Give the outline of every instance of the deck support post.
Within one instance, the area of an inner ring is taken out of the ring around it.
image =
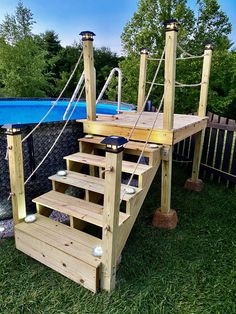
[[[116,279],[117,245],[118,229],[119,217],[120,197],[121,177],[122,161],[122,157],[123,153],[121,152],[118,153],[106,152],[105,184],[104,204],[103,221],[103,232],[102,241],[103,245],[102,264],[101,285],[101,289],[108,291],[112,291],[115,287]]]
[[[11,195],[13,215],[13,221],[15,225],[22,221],[26,216],[26,203],[25,198],[24,179],[24,175],[23,158],[21,138],[21,133],[20,129],[11,128],[6,130],[7,138],[7,143],[9,166],[10,181],[11,191]]]
[[[137,112],[141,112],[144,105],[146,94],[145,96],[146,84],[146,79],[147,67],[148,49],[144,48],[143,47],[140,51],[140,67],[139,78],[138,97],[137,108]]]
[[[193,162],[192,171],[192,177],[186,180],[185,184],[185,188],[189,190],[194,190],[192,191],[200,192],[203,188],[203,181],[199,177],[199,173],[202,153],[203,143],[204,141],[205,129],[195,134],[195,146]],[[212,46],[209,44],[205,46],[203,64],[201,85],[200,96],[198,112],[198,116],[202,117],[206,117],[206,109],[207,105],[208,93],[210,73],[212,54]]]
[[[88,31],[85,31],[80,33],[81,37],[82,35],[83,49],[84,69],[85,81],[86,99],[87,119],[91,121],[95,121],[96,119],[96,87],[94,71],[94,66],[93,45],[93,36],[95,36],[96,35],[92,32]]]
[[[173,130],[174,114],[175,84],[176,68],[176,58],[177,36],[178,28],[179,24],[177,20],[173,19],[165,22],[166,39],[165,44],[165,74],[164,97],[163,125],[163,129],[169,130]],[[171,229],[175,228],[177,224],[177,215],[175,211],[171,209],[171,189],[172,167],[172,154],[173,146],[166,147],[169,153],[162,157],[162,176],[161,199],[161,206],[154,214],[152,223],[155,227]]]

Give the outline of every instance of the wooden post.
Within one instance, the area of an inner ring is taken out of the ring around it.
[[[176,68],[176,57],[177,35],[179,23],[174,19],[165,22],[166,31],[165,52],[165,75],[164,98],[164,110],[163,125],[163,129],[167,129],[169,130],[173,129],[174,111],[175,86]]]
[[[174,117],[175,86],[176,68],[176,56],[177,36],[178,28],[179,24],[177,20],[172,19],[164,23],[166,32],[165,51],[165,77],[164,96],[164,100],[163,129],[169,130],[173,129]],[[175,211],[171,209],[171,191],[172,169],[172,154],[173,146],[166,146],[162,148],[161,157],[162,155],[162,176],[161,199],[161,206],[154,214],[152,223],[154,227],[172,229],[176,227],[177,223],[177,215]]]
[[[211,65],[212,53],[212,45],[209,44],[205,46],[204,55],[203,65],[202,72],[202,77],[201,84],[202,82],[200,93],[200,98],[199,103],[198,114],[200,117],[204,117],[206,115],[206,111],[208,95],[209,82]]]
[[[103,239],[102,237],[103,248],[102,263],[103,267],[101,279],[101,288],[104,290],[111,291],[115,288],[116,276],[116,258],[117,260],[116,252],[118,229],[119,216],[120,198],[121,178],[122,156],[123,152],[116,153],[108,152],[106,153],[105,184],[104,204],[103,221]]]
[[[81,37],[82,35],[83,47],[83,51],[84,67],[85,83],[86,97],[87,119],[92,121],[96,120],[96,85],[94,71],[94,67],[93,46],[93,36],[95,36],[96,35],[92,32],[88,31],[85,31],[80,33]]]
[[[137,112],[141,112],[143,107],[146,95],[145,94],[146,85],[146,81],[147,65],[148,51],[146,48],[142,48],[140,51],[140,67],[139,78],[138,97],[137,108]]]
[[[19,129],[10,128],[6,130],[7,138],[8,151],[9,169],[10,178],[11,194],[12,203],[13,217],[14,225],[22,221],[26,216],[26,205],[25,198],[24,179],[23,156],[22,152],[21,133]]]
[[[186,180],[185,187],[186,189],[195,191],[200,192],[203,188],[203,183],[201,179],[199,179],[199,173],[202,153],[203,143],[204,141],[205,129],[195,134],[195,145],[193,162],[192,171],[192,177]],[[207,101],[208,97],[208,93],[210,73],[212,54],[212,45],[209,44],[205,46],[203,64],[201,85],[200,96],[198,112],[198,116],[203,117],[207,116],[206,115]]]

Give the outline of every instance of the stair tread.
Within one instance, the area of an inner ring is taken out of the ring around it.
[[[130,149],[141,152],[143,150],[145,143],[141,142],[134,141],[130,141],[125,145],[125,149]],[[105,147],[105,144],[102,144],[101,141],[106,137],[96,136],[91,137],[93,138],[89,138],[83,137],[84,138],[79,138],[78,141],[83,142],[95,144],[98,144]],[[151,153],[161,148],[161,145],[160,145],[156,148],[152,148],[147,144],[144,151]]]
[[[54,191],[50,191],[34,199],[33,198],[33,202],[44,206],[51,209],[56,210],[63,213],[85,221],[94,224],[98,226],[103,227],[103,206],[93,203],[58,192]],[[129,215],[124,213],[120,212],[119,219],[119,225],[121,225],[125,220],[129,218]]]
[[[70,228],[70,227],[46,217],[41,215],[37,214],[37,220],[33,223],[28,223],[22,222],[16,225],[16,229],[28,234],[34,238],[37,238],[53,247],[54,247],[94,267],[98,267],[101,263],[101,259],[92,255],[92,251],[94,247],[102,244],[101,239],[95,237],[78,230]]]
[[[102,156],[95,155],[84,153],[79,152],[65,157],[63,158],[65,159],[81,163],[100,167],[105,168],[106,159]],[[130,173],[134,173],[133,172],[136,166],[136,163],[122,160],[122,172]],[[147,171],[151,169],[151,166],[150,166],[143,164],[139,164],[135,172],[136,175],[141,175],[145,173]]]
[[[49,177],[50,180],[58,182],[87,190],[95,192],[102,194],[104,194],[105,188],[105,180],[101,178],[96,177],[71,171],[67,171],[67,175],[65,176],[60,176],[56,174],[52,176]],[[126,201],[128,201],[134,197],[140,192],[143,190],[135,187],[135,189],[136,193],[132,194],[124,194],[125,190],[127,186],[125,184],[121,184],[121,196],[125,196],[122,198]]]

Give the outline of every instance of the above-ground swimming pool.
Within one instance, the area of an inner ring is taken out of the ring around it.
[[[45,114],[50,108],[55,100],[44,100],[36,99],[38,100],[26,99],[0,99],[0,125],[7,124],[31,124],[39,122]],[[55,122],[63,120],[63,116],[67,107],[69,103],[69,100],[60,100],[46,118],[43,122]],[[97,114],[117,114],[117,104],[110,102],[108,103],[101,103],[97,104],[96,109]],[[71,120],[86,118],[86,101],[81,101],[77,105],[73,114],[70,119]],[[131,110],[134,109],[134,106],[125,104],[122,104],[121,109],[123,111]],[[73,103],[67,115],[67,118],[70,114],[71,110],[73,110]]]
[[[49,176],[55,174],[57,171],[66,167],[63,157],[69,155],[78,151],[78,138],[83,136],[82,126],[76,122],[70,121],[52,152],[36,174],[25,187],[26,191],[26,202],[27,208],[30,212],[35,210],[32,199],[46,192],[51,189],[51,183],[48,179]],[[68,104],[70,100],[60,100],[47,117],[42,124],[22,145],[23,150],[24,168],[25,179],[30,175],[35,168],[41,161],[49,150],[65,123],[62,119]],[[45,114],[51,107],[55,100],[25,99],[0,99],[0,126],[6,124],[13,124],[20,128],[22,132],[22,138],[31,131],[35,124],[40,121]],[[11,199],[9,199],[10,188],[8,162],[6,159],[7,140],[5,130],[0,127],[0,188],[0,219],[12,218]],[[99,103],[96,108],[96,112],[102,114],[117,114],[117,103]],[[71,117],[71,120],[75,120],[81,118],[86,118],[86,102],[80,102]],[[121,110],[132,110],[135,106],[123,104]]]

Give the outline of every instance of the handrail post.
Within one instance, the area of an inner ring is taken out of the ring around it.
[[[93,46],[93,36],[95,36],[96,35],[92,32],[88,31],[84,31],[79,34],[82,36],[83,48],[84,70],[85,79],[86,101],[87,115],[87,119],[92,121],[96,120],[96,85],[94,71],[94,67]]]
[[[191,178],[187,179],[185,185],[186,189],[195,191],[200,192],[203,188],[203,180],[199,179],[199,175],[201,160],[203,144],[204,141],[205,129],[204,129],[195,134],[195,144],[193,161],[192,170],[192,174]],[[198,117],[205,117],[206,115],[207,102],[208,96],[209,82],[211,65],[212,53],[212,44],[206,44],[204,51],[204,58],[203,62],[202,75],[200,95],[198,113]]]
[[[166,39],[165,42],[165,72],[164,95],[164,108],[163,125],[163,129],[169,130],[173,129],[174,113],[175,91],[176,64],[176,58],[177,36],[178,28],[179,24],[177,20],[172,19],[165,22]]]
[[[101,288],[104,290],[111,291],[115,288],[116,278],[117,247],[118,226],[119,222],[120,195],[121,185],[121,176],[122,162],[123,152],[121,151],[114,153],[108,150],[106,153],[105,180],[104,207],[103,212],[103,229],[102,244],[103,248],[102,261],[102,265]]]
[[[177,36],[178,28],[179,24],[177,20],[171,19],[164,23],[166,33],[165,52],[165,73],[164,96],[163,129],[172,130],[174,121],[175,82],[176,72],[176,58]],[[165,154],[162,159],[162,175],[161,202],[161,206],[154,214],[153,220],[152,222],[153,226],[161,228],[167,228],[171,229],[176,227],[177,223],[177,215],[175,210],[171,209],[171,191],[172,169],[172,157],[173,145],[166,146],[162,149],[165,150]]]
[[[21,138],[21,133],[20,129],[11,128],[7,128],[6,135],[7,133],[7,143],[9,166],[10,181],[11,191],[11,195],[13,215],[13,221],[15,225],[22,221],[26,216],[26,203],[25,198],[24,179],[24,175],[23,158]]]
[[[143,107],[146,96],[145,94],[146,90],[146,81],[147,67],[148,49],[146,48],[142,48],[140,51],[140,65],[139,80],[138,95],[137,108],[137,112],[141,112]]]
[[[205,46],[204,53],[204,58],[203,62],[201,86],[198,113],[199,116],[202,117],[206,116],[206,111],[208,95],[209,84],[210,72],[211,67],[212,51],[212,46],[213,45],[209,44]]]

